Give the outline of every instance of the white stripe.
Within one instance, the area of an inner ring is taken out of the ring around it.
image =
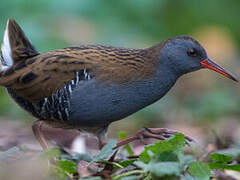
[[[48,101],[48,99],[46,98],[44,98],[43,108]]]
[[[2,55],[3,58],[2,63],[6,63],[7,66],[11,66],[13,64],[13,60],[11,56],[11,50],[9,38],[8,28],[9,20],[8,20],[6,28],[4,33],[3,42],[1,47]],[[5,67],[1,67],[2,70],[6,68]]]
[[[69,115],[68,110],[69,109],[65,108],[65,112],[68,120]]]
[[[7,69],[8,68],[10,67],[8,66],[0,65],[0,70],[3,71]]]
[[[84,76],[86,79],[88,75],[85,68],[84,70]]]
[[[60,111],[58,111],[59,118],[62,120],[62,115]]]
[[[70,83],[68,86],[69,88],[69,92],[72,93],[72,89]]]
[[[79,74],[80,73],[76,72],[76,84],[78,84],[79,80]]]

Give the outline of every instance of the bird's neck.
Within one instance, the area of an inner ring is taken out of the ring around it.
[[[156,91],[152,91],[155,99],[157,100],[163,97],[174,85],[177,80],[182,74],[179,72],[175,72],[174,69],[170,68],[169,67],[169,66],[164,67],[164,65],[163,64],[161,69],[160,67],[157,71],[156,74],[152,80],[151,79],[153,87],[155,90]]]
[[[180,77],[179,74],[170,72],[173,70],[166,68],[159,68],[151,78],[136,82],[131,85],[130,89],[133,90],[134,94],[130,96],[126,99],[132,100],[130,101],[140,105],[140,109],[151,104],[162,98],[173,86],[179,77]]]

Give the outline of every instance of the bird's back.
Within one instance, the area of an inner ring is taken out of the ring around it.
[[[0,72],[0,84],[13,89],[20,96],[31,101],[38,101],[51,95],[51,94],[64,87],[77,76],[80,72],[86,72],[100,82],[107,83],[125,83],[133,80],[150,77],[153,73],[156,60],[148,57],[148,55],[145,50],[128,49],[103,46],[80,46],[78,47],[71,47],[46,53],[38,54],[23,61],[15,63],[5,71]]]

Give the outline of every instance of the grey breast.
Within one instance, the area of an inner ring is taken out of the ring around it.
[[[157,75],[152,78],[131,82],[124,84],[110,83],[102,84],[97,82],[94,78],[88,81],[80,82],[78,87],[73,90],[70,101],[70,123],[75,126],[97,127],[101,127],[106,126],[112,122],[119,120],[134,113],[139,110],[156,101],[166,94],[166,93],[174,84],[177,78],[178,77],[159,79]]]

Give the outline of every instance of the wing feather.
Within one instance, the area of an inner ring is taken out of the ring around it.
[[[42,100],[42,99],[50,96],[51,94],[64,87],[69,83],[77,78],[78,81],[89,78],[84,76],[84,71],[87,71],[90,76],[96,79],[98,83],[126,83],[130,81],[151,77],[152,76],[156,66],[156,59],[152,58],[154,56],[149,56],[148,51],[137,49],[131,49],[117,48],[102,46],[81,46],[79,47],[71,47],[47,53],[43,53],[13,65],[12,69],[13,73],[7,76],[6,72],[0,74],[0,84],[12,88],[16,94],[27,99],[28,100],[33,102]],[[80,76],[83,71],[83,77]]]

